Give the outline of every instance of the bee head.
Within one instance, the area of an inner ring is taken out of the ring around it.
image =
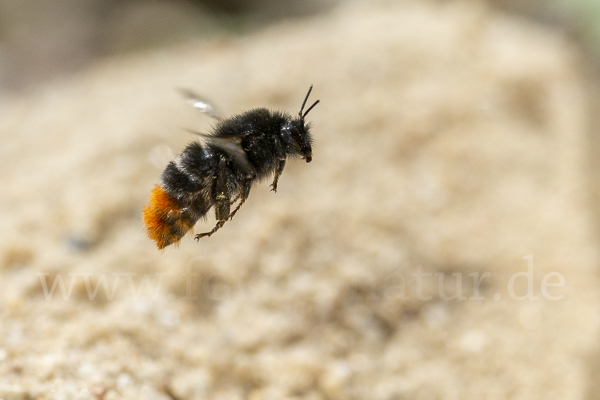
[[[297,118],[284,125],[283,132],[289,135],[293,143],[293,149],[292,153],[299,154],[305,159],[308,164],[312,159],[312,148],[311,143],[312,139],[309,132],[310,128],[310,125],[305,123],[305,116],[318,104],[320,100],[315,101],[304,113],[304,108],[311,92],[313,86],[310,85],[308,92],[303,102]]]

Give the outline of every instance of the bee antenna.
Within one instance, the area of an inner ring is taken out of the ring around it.
[[[299,114],[300,119],[304,118],[303,114],[303,111],[309,96],[312,90],[313,86],[312,84],[311,84],[308,91],[306,96],[302,104]],[[310,107],[311,108],[315,106],[314,105]],[[305,116],[306,114],[306,113],[304,114]],[[310,112],[310,109],[309,110]]]
[[[315,101],[315,103],[313,103],[301,117],[303,120],[305,116],[320,102],[320,100],[316,100],[318,101]]]

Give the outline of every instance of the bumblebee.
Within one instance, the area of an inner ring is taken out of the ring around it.
[[[312,140],[309,124],[305,122],[305,117],[320,101],[316,101],[304,112],[312,88],[311,84],[296,118],[284,112],[258,108],[224,119],[219,118],[218,114],[210,104],[190,92],[185,92],[191,105],[216,118],[218,122],[210,134],[195,133],[204,138],[203,142],[192,142],[166,167],[158,184],[151,191],[149,202],[143,209],[143,220],[148,237],[155,242],[159,250],[178,242],[214,206],[217,223],[212,230],[195,236],[196,240],[211,236],[236,214],[247,199],[253,184],[273,175],[271,190],[276,192],[279,179],[289,158],[303,158],[308,164],[312,159]]]

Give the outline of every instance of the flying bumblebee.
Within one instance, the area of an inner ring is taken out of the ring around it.
[[[305,123],[305,117],[320,101],[316,101],[304,112],[304,108],[312,90],[311,84],[296,118],[287,113],[260,108],[253,109],[221,120],[213,107],[190,92],[184,92],[192,106],[219,120],[210,135],[195,132],[203,138],[204,143],[192,142],[166,167],[158,184],[151,191],[149,202],[143,209],[143,219],[148,237],[155,242],[159,250],[178,242],[214,205],[217,223],[211,231],[195,235],[195,240],[211,236],[236,214],[248,197],[253,184],[273,174],[272,191],[277,191],[277,184],[286,164],[286,159],[300,157],[308,163],[312,161],[312,138],[310,134],[310,124]],[[237,206],[231,211],[232,206],[237,202]]]

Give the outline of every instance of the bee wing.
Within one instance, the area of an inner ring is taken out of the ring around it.
[[[246,153],[241,146],[241,142],[245,135],[237,136],[227,136],[227,137],[208,135],[195,131],[187,130],[192,133],[201,136],[205,141],[227,153],[237,161],[244,171],[250,174],[255,174],[255,170],[249,161]]]
[[[192,91],[188,89],[179,89],[182,94],[185,98],[187,103],[193,107],[198,109],[202,112],[216,119],[221,119],[220,112],[216,108],[203,98]]]

